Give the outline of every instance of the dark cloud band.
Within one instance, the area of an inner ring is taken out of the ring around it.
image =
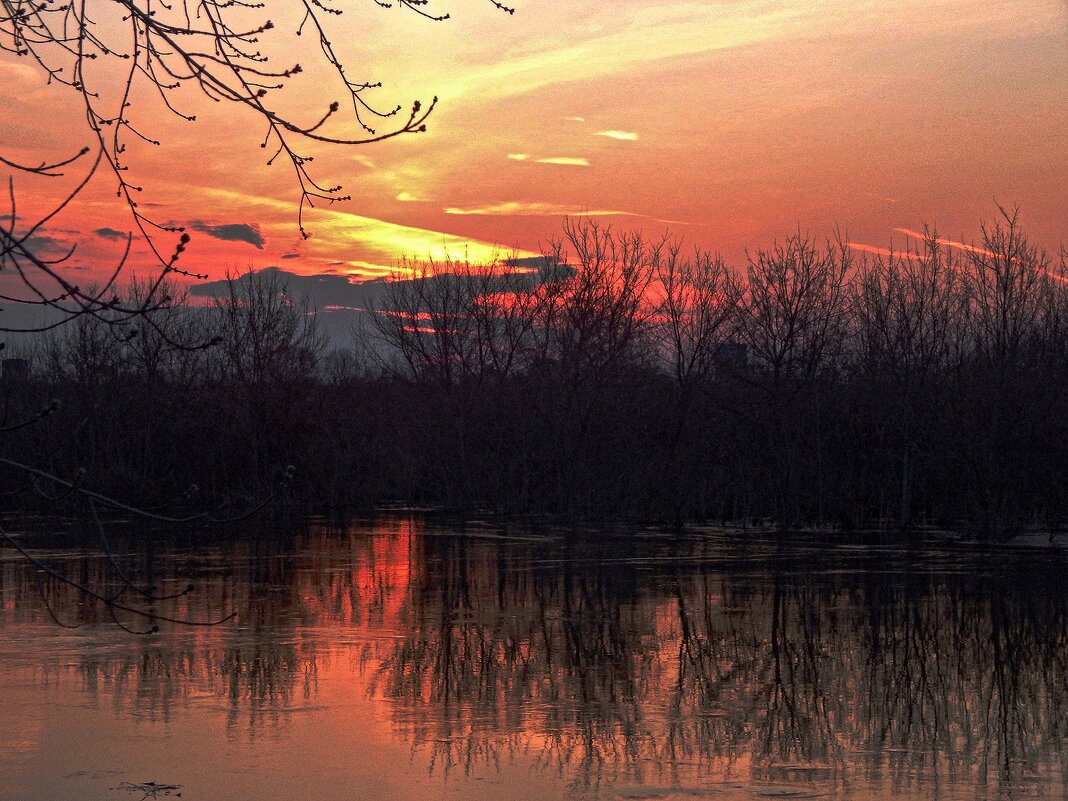
[[[193,230],[204,233],[211,237],[225,241],[238,241],[247,243],[262,250],[265,244],[265,239],[261,233],[258,225],[254,224],[235,223],[212,225],[200,220],[196,220],[189,223],[188,227]]]

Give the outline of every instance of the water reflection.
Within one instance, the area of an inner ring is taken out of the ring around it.
[[[660,536],[530,536],[479,528],[467,536],[398,519],[352,530],[315,525],[305,530],[161,546],[133,537],[121,547],[125,566],[167,588],[193,580],[199,589],[168,609],[205,620],[238,610],[234,623],[203,629],[167,628],[161,635],[137,640],[117,633],[92,603],[12,559],[0,564],[3,638],[0,654],[8,674],[29,669],[33,686],[58,685],[130,718],[165,722],[210,711],[223,716],[231,740],[284,740],[293,717],[309,712],[322,722],[339,708],[321,704],[325,685],[373,701],[368,710],[414,751],[408,769],[446,780],[521,762],[567,782],[573,792],[644,797],[666,788],[836,793],[848,797],[1062,797],[1068,772],[1068,596],[1060,553],[972,553],[870,542],[865,547],[805,539],[786,547],[756,535],[711,534],[674,543]],[[97,556],[58,551],[51,555],[85,582],[105,587],[116,580],[112,566]],[[41,599],[61,621],[87,626],[58,634]]]

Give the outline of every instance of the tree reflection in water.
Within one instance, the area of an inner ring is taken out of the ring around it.
[[[538,560],[538,548],[457,540],[418,540],[405,639],[379,665],[379,691],[401,702],[415,741],[432,749],[443,770],[520,749],[586,783],[679,776],[679,769],[722,776],[741,763],[767,779],[805,770],[845,778],[857,768],[867,780],[901,785],[970,782],[1011,784],[1062,757],[1066,729],[1066,599],[1056,580],[1060,564],[1018,575],[984,554],[955,565],[956,555],[895,550],[797,552],[751,542],[738,559],[719,542],[689,542],[680,549],[624,539],[560,548],[550,563]]]
[[[655,535],[510,536],[481,527],[473,538],[399,519],[351,530],[324,526],[154,547],[131,537],[123,558],[164,586],[194,580],[199,590],[174,602],[182,614],[211,616],[237,608],[237,622],[209,629],[173,629],[143,641],[86,635],[72,651],[85,693],[164,721],[195,702],[225,703],[231,735],[255,737],[282,730],[292,710],[315,702],[323,660],[345,664],[354,690],[381,699],[377,707],[441,776],[525,758],[581,787],[650,782],[681,785],[713,781],[811,781],[927,795],[944,787],[970,787],[1008,796],[1064,789],[1068,733],[1068,589],[1062,583],[1064,556],[908,546],[873,539],[863,547],[803,537],[782,545],[769,536],[715,533],[674,541]],[[4,632],[26,643],[46,622],[37,582],[24,564],[8,561],[0,569]],[[105,625],[92,604],[44,578],[40,588],[58,618],[99,633]],[[102,559],[58,553],[83,582],[107,587],[110,568]],[[53,664],[38,680],[62,682],[64,668]]]

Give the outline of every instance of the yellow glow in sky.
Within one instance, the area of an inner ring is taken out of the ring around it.
[[[382,107],[441,97],[425,133],[351,149],[309,145],[313,174],[327,184],[339,183],[353,199],[307,213],[308,241],[296,233],[296,180],[285,164],[267,168],[257,120],[240,110],[189,99],[199,121],[183,124],[149,96],[140,94],[133,113],[163,145],[134,147],[128,159],[144,186],[143,198],[162,222],[202,222],[186,258],[214,275],[236,263],[313,273],[341,268],[372,277],[407,257],[463,256],[478,260],[514,250],[527,255],[558,235],[563,214],[603,215],[619,226],[680,234],[692,243],[720,250],[732,261],[800,227],[822,235],[839,223],[856,244],[880,249],[927,222],[966,243],[995,211],[994,202],[1020,205],[1027,232],[1051,251],[1064,241],[1068,205],[1068,5],[1058,0],[962,0],[694,2],[520,0],[515,16],[434,0],[453,17],[442,24],[371,6],[350,8],[329,22],[334,45],[354,80],[383,81],[373,98]],[[89,141],[74,93],[46,83],[32,63],[0,53],[0,155],[27,160],[46,158]],[[326,71],[315,69],[316,44],[291,36],[299,20],[268,7],[276,26],[264,51],[310,65],[278,97],[279,107],[311,121],[342,93]],[[117,244],[93,231],[130,228],[106,175],[63,219],[56,239],[89,239],[78,250],[91,269],[105,265]],[[18,178],[21,205],[29,214],[59,189]],[[258,237],[224,241],[204,232],[235,225],[254,227]],[[359,133],[339,124],[339,136]]]

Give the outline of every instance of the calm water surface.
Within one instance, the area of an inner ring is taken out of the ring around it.
[[[160,633],[135,637],[118,626],[107,611],[5,551],[0,562],[0,799],[142,799],[127,783],[179,784],[184,801],[286,799],[687,799],[834,798],[847,799],[1064,799],[1068,793],[1068,593],[1063,553],[1040,549],[979,550],[872,539],[797,537],[784,546],[761,534],[706,532],[675,541],[654,532],[605,535],[434,526],[402,517],[344,528],[313,524],[286,531],[148,532],[110,528],[115,564],[72,532],[25,539],[50,566],[102,591],[118,586],[117,569],[173,591],[193,581],[196,590],[159,610],[204,621],[237,611],[235,620],[215,627],[162,626]]]

